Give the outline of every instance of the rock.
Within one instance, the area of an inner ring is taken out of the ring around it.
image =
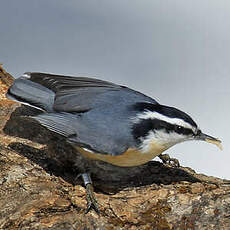
[[[7,89],[12,84],[13,79],[9,74],[2,71],[0,75],[0,177],[0,229],[9,230],[21,229],[58,230],[89,229],[193,229],[230,229],[230,181],[224,180],[195,173],[192,169],[183,167],[175,168],[153,161],[140,167],[130,168],[120,168],[100,162],[91,162],[92,177],[95,185],[96,196],[100,205],[101,215],[96,214],[93,210],[85,215],[86,204],[85,195],[85,190],[80,181],[74,179],[84,165],[84,159],[61,137],[48,131],[26,116],[36,114],[37,111],[6,99],[4,95]]]
[[[7,99],[6,100],[5,94],[9,86],[13,83],[14,79],[10,74],[6,73],[1,64],[0,65],[0,109],[0,133],[1,131],[5,125],[5,124],[12,112],[13,111],[19,106],[19,104],[14,102]]]

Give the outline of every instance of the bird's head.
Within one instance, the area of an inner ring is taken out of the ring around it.
[[[152,146],[156,146],[163,151],[169,148],[178,143],[190,140],[200,140],[212,143],[216,145],[222,150],[221,141],[211,136],[204,134],[190,116],[183,112],[175,108],[157,104],[143,103],[139,103],[134,106],[137,114],[133,121],[132,133],[138,144],[141,151],[143,152],[147,152],[151,151]]]

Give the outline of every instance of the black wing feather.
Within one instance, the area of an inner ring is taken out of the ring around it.
[[[119,89],[122,87],[113,83],[97,79],[85,77],[80,77],[66,76],[49,74],[45,73],[40,73],[34,72],[32,73],[26,73],[30,76],[30,80],[34,82],[38,83],[42,85],[56,93],[60,93],[60,91],[62,95],[66,93],[76,92],[76,90],[80,88],[99,87],[103,87],[110,88]]]
[[[34,73],[27,73],[24,75],[28,75],[30,81],[37,83],[50,90],[55,93],[55,98],[53,106],[53,110],[59,112],[74,112],[79,113],[86,112],[97,106],[101,105],[106,106],[112,101],[117,102],[120,100],[125,100],[129,99],[135,101],[147,101],[153,103],[158,103],[151,98],[150,98],[140,93],[126,87],[122,86],[109,82],[97,79],[85,77],[75,77],[33,72]],[[116,92],[119,91],[119,93]]]

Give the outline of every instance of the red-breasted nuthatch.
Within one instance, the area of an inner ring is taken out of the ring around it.
[[[86,158],[103,161],[122,167],[129,167],[138,166],[144,164],[174,145],[178,143],[190,140],[200,140],[210,142],[217,145],[221,148],[220,140],[203,133],[191,117],[182,111],[175,108],[159,104],[156,100],[132,89],[101,80],[84,77],[73,77],[56,75],[41,73],[25,73],[19,78],[15,80],[13,85],[8,89],[7,98],[29,105],[45,112],[33,117],[39,123],[52,131],[62,135]],[[92,183],[89,172],[84,172],[82,176],[88,192],[92,193]],[[96,200],[92,194],[88,195],[88,211],[92,206],[96,211],[98,209]]]

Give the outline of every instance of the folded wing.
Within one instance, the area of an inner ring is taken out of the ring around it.
[[[130,111],[133,105],[140,102],[144,102],[156,104],[155,100],[129,88],[121,86],[102,80],[84,77],[74,77],[40,73],[25,73],[23,76],[15,80],[14,84],[9,89],[7,95],[9,98],[37,108],[46,112],[33,118],[50,130],[66,137],[71,142],[80,146],[84,146],[97,152],[114,155],[118,155],[122,153],[131,146],[134,145],[133,138],[131,134],[131,117],[135,115],[135,111]]]

